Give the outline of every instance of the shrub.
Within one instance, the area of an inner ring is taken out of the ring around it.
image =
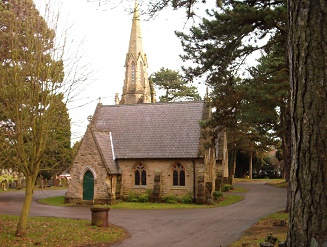
[[[132,202],[139,202],[139,197],[136,193],[132,192],[129,192],[128,196],[127,201]]]
[[[163,198],[163,199],[165,203],[174,204],[176,204],[178,201],[176,196],[172,195],[169,195]]]
[[[153,191],[152,189],[147,189],[146,191],[146,195],[147,193],[151,198]]]
[[[213,197],[215,201],[216,201],[220,200],[223,196],[223,192],[219,191],[214,191],[213,193]]]
[[[142,203],[149,202],[150,196],[149,194],[145,193],[141,195],[140,195],[138,199],[140,203],[141,202]]]
[[[192,204],[193,202],[193,196],[190,194],[186,194],[188,195],[184,195],[181,200],[183,202],[181,203],[188,204]]]
[[[233,186],[234,185],[229,184],[225,184],[223,187],[223,191],[226,192],[230,191],[234,189]]]

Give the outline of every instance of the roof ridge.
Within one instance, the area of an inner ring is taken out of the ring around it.
[[[183,104],[196,104],[205,103],[205,101],[203,100],[198,100],[194,101],[186,101],[168,102],[162,102],[146,103],[124,104],[119,104],[105,105],[101,105],[101,107],[121,107],[136,106],[140,106],[157,105],[166,105]]]

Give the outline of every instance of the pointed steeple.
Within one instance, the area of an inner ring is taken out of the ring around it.
[[[139,54],[143,54],[143,42],[141,29],[140,22],[140,18],[138,2],[137,0],[135,1],[134,12],[132,22],[132,27],[131,31],[130,38],[128,53],[137,55]]]
[[[151,103],[151,92],[148,78],[147,69],[148,65],[146,55],[143,50],[143,43],[140,22],[139,5],[137,0],[135,2],[134,12],[132,22],[132,26],[128,51],[125,62],[126,71],[125,72],[125,77],[122,95],[121,99],[120,104]]]

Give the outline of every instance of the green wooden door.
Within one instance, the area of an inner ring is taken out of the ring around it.
[[[94,192],[94,178],[92,172],[88,170],[84,175],[83,186],[83,200],[93,200]]]

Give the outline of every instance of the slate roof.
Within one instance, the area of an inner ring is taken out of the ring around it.
[[[111,133],[112,139],[112,144],[109,138],[109,134],[99,136],[97,140],[104,157],[111,157],[119,159],[134,158],[195,158],[199,157],[199,150],[201,130],[200,125],[200,121],[203,117],[204,105],[204,101],[197,101],[193,102],[183,102],[163,103],[124,105],[98,105],[92,120],[92,129],[93,133]],[[111,152],[111,143],[113,148],[114,154],[106,154],[106,152]]]
[[[101,156],[101,158],[105,166],[109,173],[119,173],[118,169],[116,165],[113,148],[112,139],[110,132],[99,132],[95,131],[92,133]]]

